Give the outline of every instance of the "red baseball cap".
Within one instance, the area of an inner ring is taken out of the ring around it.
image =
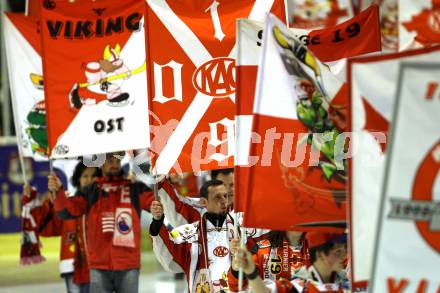
[[[336,233],[316,232],[310,232],[306,233],[306,239],[308,242],[309,247],[312,248],[320,246],[326,243],[343,243],[347,241],[347,234],[343,233]]]

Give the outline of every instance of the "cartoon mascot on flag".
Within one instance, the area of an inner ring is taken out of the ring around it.
[[[291,38],[283,34],[279,28],[275,26],[272,31],[278,44],[283,50],[286,70],[297,79],[295,90],[298,96],[296,109],[298,117],[308,133],[300,143],[307,141],[307,150],[308,154],[314,148],[320,151],[318,166],[308,166],[307,162],[293,168],[287,168],[281,165],[286,186],[294,191],[297,198],[297,205],[303,212],[315,206],[315,202],[321,198],[332,199],[338,207],[346,198],[345,186],[347,178],[347,167],[346,160],[339,160],[335,156],[336,140],[340,133],[344,131],[345,123],[341,123],[345,118],[340,105],[333,105],[325,89],[323,76],[318,61],[299,40]],[[301,63],[313,71],[314,76],[309,76],[300,64]],[[343,150],[347,149],[344,141]],[[314,134],[323,134],[318,137]]]
[[[86,88],[91,92],[96,93],[104,97],[109,106],[114,106],[119,107],[127,105],[129,102],[129,93],[123,91],[123,87],[124,81],[133,75],[145,71],[146,67],[145,63],[136,69],[130,70],[124,63],[120,57],[121,49],[120,45],[116,44],[115,48],[111,48],[109,44],[105,48],[103,54],[103,58],[97,61],[93,61],[86,64],[84,73],[87,80],[87,82],[74,84],[69,94],[69,100],[71,109],[80,109],[84,105],[93,105],[97,103],[97,99],[92,98],[85,95],[81,96],[79,89]]]

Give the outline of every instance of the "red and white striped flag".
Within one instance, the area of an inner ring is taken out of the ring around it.
[[[47,159],[48,153],[48,144],[46,122],[46,113],[43,87],[40,38],[38,31],[37,19],[27,17],[17,14],[7,13],[4,18],[4,32],[6,53],[12,101],[14,119],[19,147],[22,155],[26,157],[32,157],[38,160],[42,160]]]

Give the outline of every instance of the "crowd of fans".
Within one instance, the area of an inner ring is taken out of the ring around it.
[[[61,235],[60,270],[61,276],[65,279],[67,292],[138,292],[140,260],[141,210],[149,211],[153,218],[149,231],[155,256],[166,271],[185,274],[189,292],[349,292],[347,273],[347,236],[343,233],[327,233],[316,231],[274,231],[244,228],[241,224],[242,218],[240,213],[235,213],[233,205],[234,189],[234,169],[215,170],[201,180],[192,174],[163,176],[154,176],[157,193],[153,192],[153,188],[124,173],[121,166],[122,153],[107,154],[105,163],[99,168],[85,166],[82,162],[78,163],[70,180],[76,189],[75,194],[68,194],[58,177],[52,172],[48,178],[48,187],[52,196],[41,204],[30,205],[37,196],[37,190],[26,184],[23,190],[23,206],[29,210],[23,220],[23,230],[27,236],[23,238],[22,256],[37,256],[38,236]]]

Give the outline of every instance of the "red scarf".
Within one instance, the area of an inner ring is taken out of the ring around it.
[[[20,265],[28,265],[40,263],[45,261],[46,259],[41,255],[40,250],[41,244],[39,240],[37,223],[31,213],[32,209],[42,204],[37,200],[37,193],[35,189],[32,189],[30,196],[22,195],[22,215],[21,219],[22,233],[20,255]]]

